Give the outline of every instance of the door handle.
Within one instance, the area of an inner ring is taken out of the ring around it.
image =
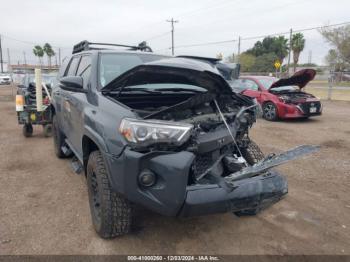
[[[58,96],[60,95],[60,91],[55,91],[54,94]]]

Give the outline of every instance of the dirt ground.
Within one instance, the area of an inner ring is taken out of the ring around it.
[[[145,210],[136,217],[136,226],[132,234],[113,240],[102,240],[96,234],[91,224],[85,180],[84,176],[73,174],[69,160],[60,160],[55,157],[53,150],[52,139],[43,137],[41,127],[35,127],[33,138],[24,138],[21,129],[17,124],[14,104],[10,89],[0,85],[0,254],[350,254],[350,102],[324,102],[324,112],[323,116],[304,121],[272,122],[261,120],[252,128],[251,136],[262,148],[265,153],[277,152],[302,144],[318,144],[322,146],[321,152],[278,168],[289,179],[289,193],[285,199],[256,216],[239,218],[229,213],[193,218],[183,219],[164,217]]]

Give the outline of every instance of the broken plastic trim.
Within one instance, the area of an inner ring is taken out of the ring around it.
[[[308,154],[316,152],[320,149],[320,146],[312,145],[302,145],[295,148],[286,151],[278,155],[273,155],[268,157],[252,166],[249,166],[229,175],[224,178],[226,182],[231,186],[234,186],[234,182],[242,179],[251,177],[265,172],[272,168],[296,159]]]

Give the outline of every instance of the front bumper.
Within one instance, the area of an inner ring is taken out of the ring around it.
[[[204,185],[202,184],[188,185],[190,169],[195,158],[194,154],[185,151],[179,152],[153,152],[144,154],[125,149],[123,153],[119,157],[105,153],[105,163],[106,161],[110,182],[113,190],[122,194],[130,201],[161,214],[168,216],[195,216],[215,213],[244,211],[263,208],[274,203],[280,199],[288,192],[287,181],[274,170],[268,175],[239,180],[235,182],[235,186],[233,190],[227,190],[214,183]],[[145,170],[149,170],[156,174],[157,181],[152,187],[144,187],[139,184],[139,174]]]
[[[321,103],[320,102],[315,105],[316,111],[311,113],[310,108],[310,104],[313,102],[306,102],[299,105],[289,104],[278,104],[278,110],[279,118],[284,118],[282,119],[291,118],[302,118],[309,117],[318,116],[322,114],[322,110],[323,108]]]
[[[187,187],[187,194],[184,205],[181,210],[179,216],[195,216],[213,213],[234,212],[250,214],[254,214],[262,210],[279,201],[282,197],[288,193],[288,189],[287,180],[283,177],[279,175],[275,170],[266,175],[262,175],[237,181],[236,186],[230,193],[217,185],[207,185],[199,186],[199,185]]]

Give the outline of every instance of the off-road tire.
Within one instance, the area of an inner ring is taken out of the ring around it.
[[[52,126],[51,124],[45,124],[47,125],[43,125],[43,132],[45,137],[51,137],[53,133]]]
[[[54,148],[55,153],[58,158],[65,158],[67,157],[62,150],[62,146],[66,145],[65,144],[65,137],[60,128],[59,127],[59,126],[56,115],[53,115],[52,126],[52,134],[53,138]]]
[[[262,160],[265,158],[264,153],[262,152],[260,148],[254,141],[250,140],[250,141],[246,148],[242,148],[241,151],[244,158],[245,158],[249,165],[253,165]],[[234,212],[234,214],[240,217],[241,216],[249,216],[256,215],[260,211],[259,207],[254,209],[244,210],[242,211]]]
[[[33,133],[33,126],[30,124],[24,124],[23,127],[22,131],[24,136],[27,137],[31,137]]]
[[[91,216],[94,227],[99,236],[103,238],[112,238],[126,234],[129,232],[131,224],[132,212],[130,203],[122,196],[117,193],[112,191],[109,181],[103,158],[101,152],[97,150],[90,153],[87,165],[87,181],[89,200]]]
[[[274,121],[278,120],[278,113],[277,108],[275,104],[271,102],[268,102],[264,103],[262,108],[263,110],[263,118],[269,121]]]
[[[250,140],[247,146],[247,147],[241,149],[242,154],[248,163],[248,164],[253,165],[262,160],[265,158],[264,154],[261,150],[260,148],[254,141]]]

